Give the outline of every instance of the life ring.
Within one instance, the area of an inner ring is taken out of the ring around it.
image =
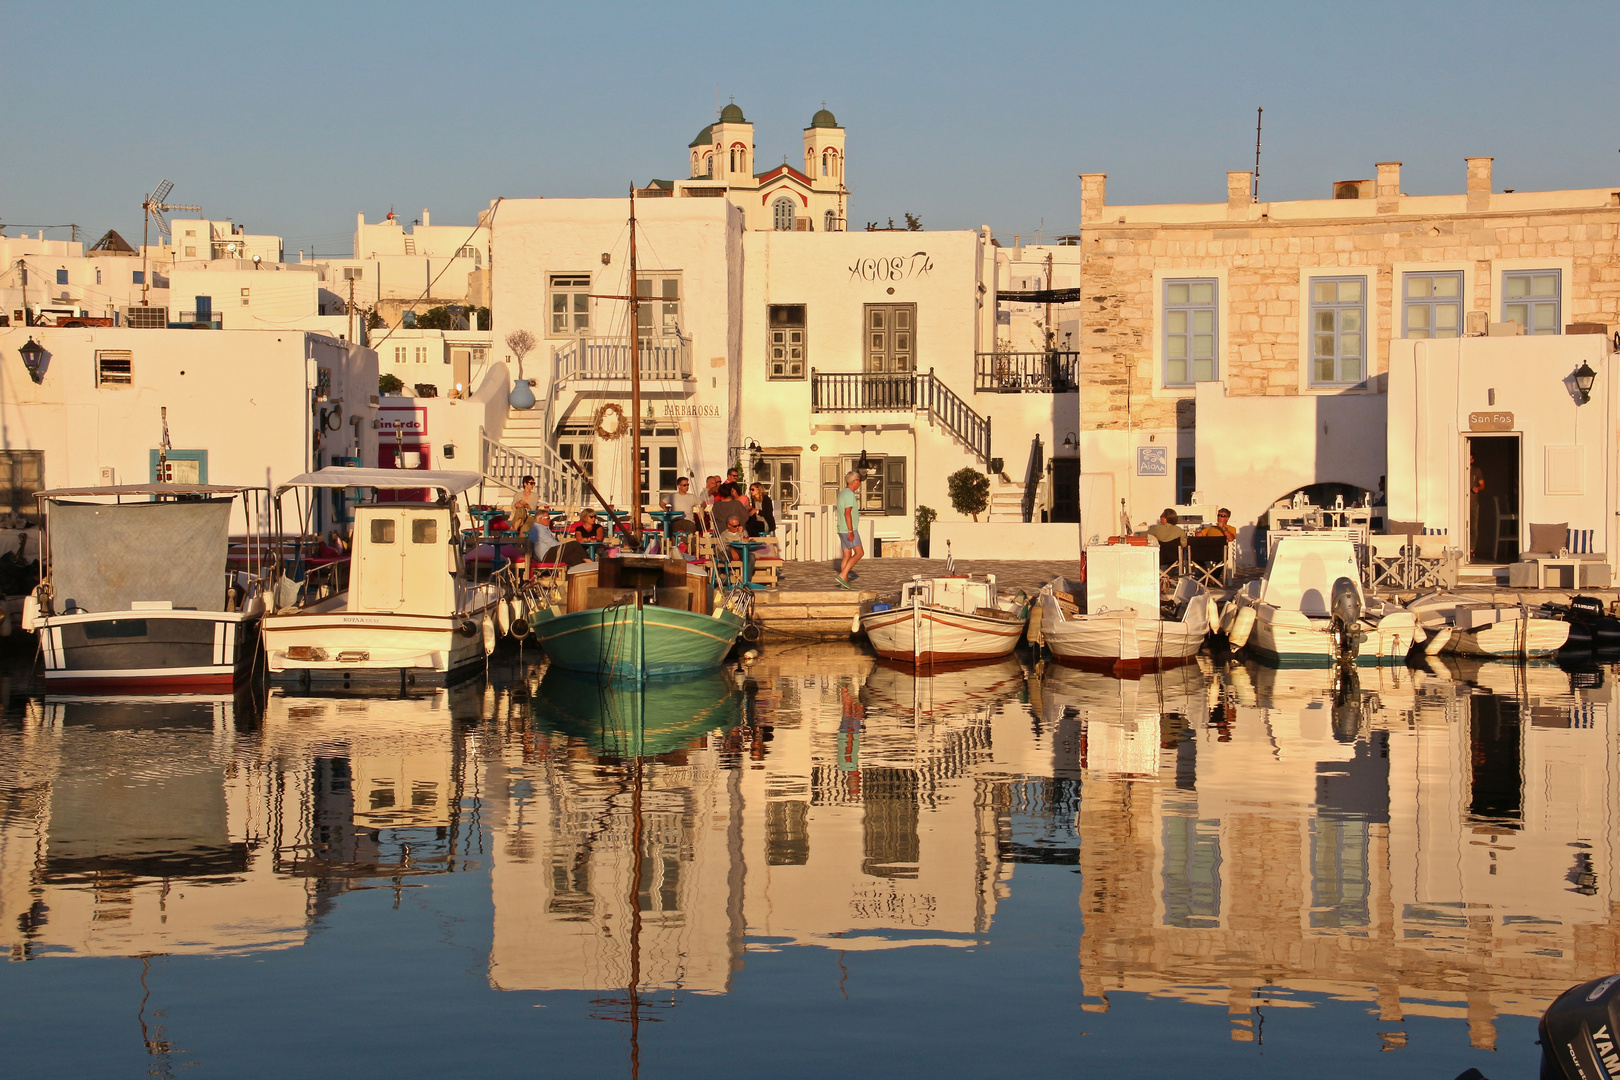
[[[324,431],[334,432],[341,428],[343,420],[341,408],[334,408],[324,414],[321,421],[321,426]]]
[[[598,437],[605,441],[614,441],[622,437],[626,432],[627,425],[623,409],[616,403],[609,402],[601,406],[595,414],[595,430]],[[615,417],[614,426],[610,429],[605,426],[605,422],[610,415]]]

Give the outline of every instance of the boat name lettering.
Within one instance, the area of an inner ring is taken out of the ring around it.
[[[891,257],[869,258],[858,260],[849,266],[850,280],[879,281],[898,281],[925,276],[934,267],[926,251],[918,251],[908,256],[904,255]]]
[[[347,624],[352,624],[375,625],[380,624],[382,620],[379,619],[353,616],[344,616],[341,621]]]

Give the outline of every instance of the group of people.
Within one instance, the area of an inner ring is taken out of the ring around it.
[[[1164,508],[1157,523],[1147,530],[1147,535],[1157,540],[1161,546],[1184,544],[1189,535],[1178,525],[1178,513],[1172,508]],[[1199,537],[1220,537],[1229,542],[1236,540],[1237,530],[1229,524],[1232,511],[1223,507],[1218,510],[1216,522],[1205,524],[1192,535]]]
[[[723,542],[742,541],[775,535],[776,527],[774,503],[765,485],[756,482],[743,487],[738,469],[732,468],[723,479],[719,474],[707,477],[703,493],[692,493],[690,477],[679,478],[676,491],[659,499],[663,508],[680,513],[670,530],[680,543],[696,532],[713,536]],[[582,508],[577,519],[560,532],[553,530],[551,511],[540,501],[534,476],[525,476],[507,511],[507,531],[528,535],[532,552],[540,561],[576,565],[592,558],[586,543],[606,543],[610,538],[610,530],[599,521],[597,512],[589,507]]]

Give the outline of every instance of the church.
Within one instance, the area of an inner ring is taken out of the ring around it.
[[[844,185],[845,131],[826,107],[817,111],[803,133],[803,170],[785,163],[756,174],[754,130],[739,106],[731,102],[722,109],[717,121],[703,128],[689,145],[689,179],[677,181],[654,180],[637,194],[644,196],[725,197],[742,211],[746,230],[804,232],[845,230],[847,190]]]

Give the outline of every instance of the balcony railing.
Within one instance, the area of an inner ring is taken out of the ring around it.
[[[630,380],[631,344],[624,338],[580,337],[554,347],[553,354],[556,381],[572,379],[611,380]],[[641,340],[639,351],[640,376],[642,380],[683,380],[691,377],[690,339],[685,338]]]
[[[903,411],[926,411],[988,465],[991,461],[991,419],[981,415],[930,371],[926,373],[821,373],[811,370],[812,412]]]
[[[975,377],[975,392],[1010,393],[1073,393],[1078,391],[1077,370],[1078,352],[1044,351],[976,354]]]
[[[169,328],[222,329],[222,313],[215,311],[196,312],[192,311],[180,311],[176,320],[169,323]]]

